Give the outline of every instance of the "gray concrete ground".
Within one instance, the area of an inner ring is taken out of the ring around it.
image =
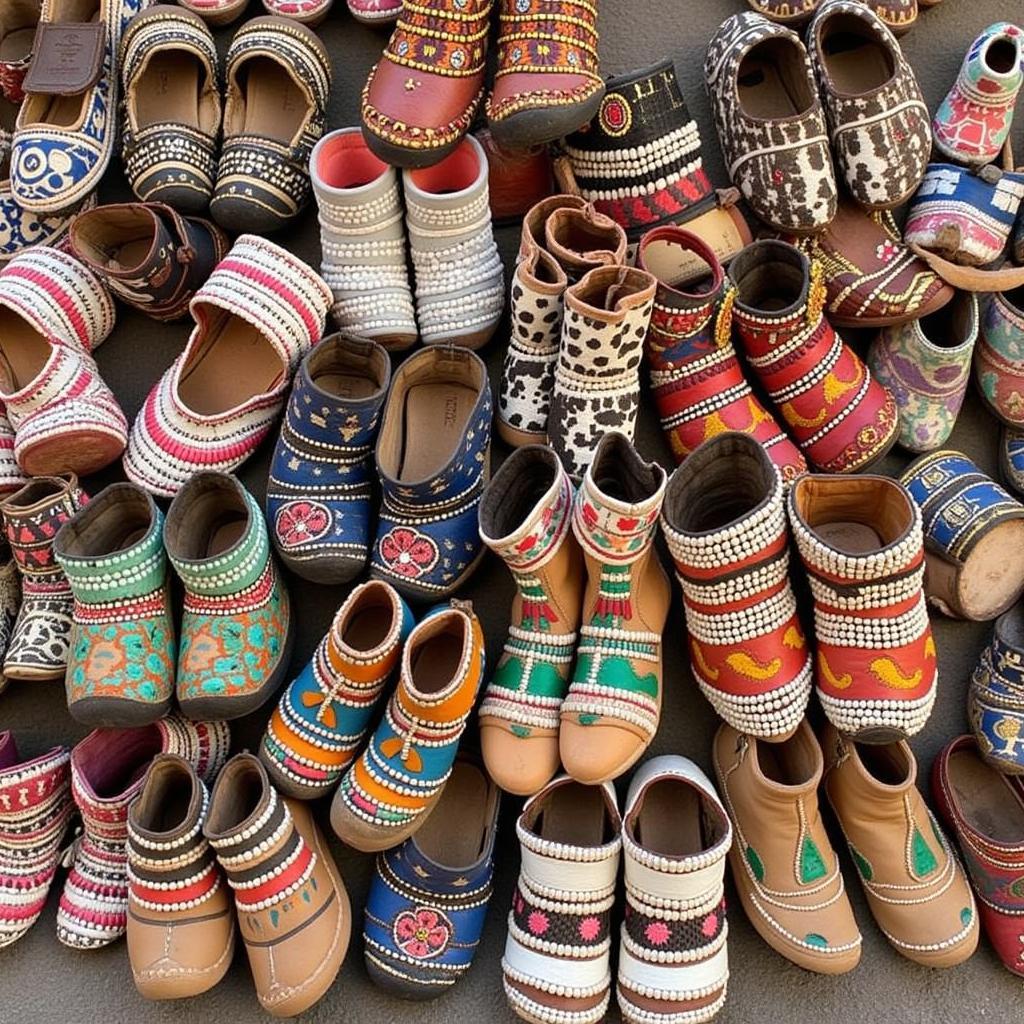
[[[863,958],[857,970],[839,979],[814,976],[784,961],[756,936],[735,899],[730,915],[730,978],[728,1003],[719,1020],[733,1024],[774,1020],[797,1024],[838,1020],[920,1022],[1022,1019],[1022,982],[1003,970],[984,939],[971,962],[945,973],[920,967],[895,954],[874,925],[845,852],[844,869],[864,938]],[[241,947],[229,975],[212,993],[187,1002],[158,1004],[143,1002],[132,985],[123,941],[99,952],[74,952],[58,944],[53,929],[60,877],[41,920],[18,945],[0,954],[0,1024],[24,1020],[37,1024],[137,1024],[257,1021],[264,1016],[255,998]],[[368,980],[361,954],[358,921],[344,968],[331,992],[302,1020],[362,1024],[383,1020],[514,1021],[503,999],[500,970],[507,910],[518,864],[514,827],[519,801],[504,799],[495,894],[474,968],[453,992],[432,1005],[403,1004],[379,992]],[[742,0],[601,0],[601,40],[604,71],[611,75],[649,64],[670,52],[676,58],[683,92],[702,128],[705,161],[716,183],[726,183],[700,75],[704,45],[722,19],[743,7]],[[1005,18],[1024,19],[1022,0],[948,0],[923,14],[904,42],[932,110],[941,100],[969,43],[984,26]],[[121,307],[118,326],[99,354],[99,365],[132,419],[148,390],[185,344],[188,325],[158,325]],[[682,612],[677,595],[665,637],[665,692],[662,724],[650,753],[682,753],[709,768],[709,747],[716,720],[691,679],[686,663]],[[939,747],[966,728],[964,700],[968,675],[990,627],[936,620],[942,688],[931,721],[913,743],[924,778]],[[329,127],[357,124],[360,88],[385,39],[351,21],[340,0],[320,31],[333,57],[334,80]],[[0,728],[13,729],[26,756],[58,743],[74,743],[86,732],[67,716],[61,685],[14,683],[0,699]],[[472,599],[484,625],[491,659],[500,655],[512,589],[509,576],[494,558],[487,560],[461,596]],[[345,592],[295,581],[298,631],[294,667],[311,654]],[[971,394],[951,441],[994,473],[998,427]],[[358,915],[373,867],[371,858],[335,843],[335,852]],[[284,236],[301,257],[317,265],[320,247],[314,210]],[[642,417],[637,442],[642,452],[672,465],[648,402]],[[235,724],[235,749],[255,748],[269,709]],[[268,445],[240,473],[246,484],[262,497],[270,454]],[[117,157],[100,193],[103,202],[128,198]],[[504,330],[486,352],[493,385],[498,385]],[[514,255],[518,231],[504,228],[498,238],[508,266]],[[887,458],[882,471],[896,473],[908,459],[900,452]],[[93,492],[119,475],[113,471],[87,482]],[[508,451],[496,440],[494,458],[503,459]],[[218,33],[225,48],[231,29]],[[263,13],[254,1],[248,14]]]

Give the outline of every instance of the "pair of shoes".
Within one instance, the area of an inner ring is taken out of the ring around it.
[[[191,997],[214,987],[230,967],[235,943],[235,918],[246,950],[258,999],[265,1010],[278,1017],[293,1017],[313,1006],[333,984],[347,950],[352,925],[348,894],[326,842],[307,807],[279,796],[256,757],[242,752],[205,778],[182,758],[167,754],[155,758],[128,813],[128,954],[136,987],[146,999]],[[216,776],[211,794],[204,786]]]
[[[806,720],[786,742],[770,745],[722,724],[714,739],[713,758],[720,791],[736,835],[729,857],[733,880],[748,919],[767,944],[801,968],[825,974],[847,973],[859,963],[862,939],[845,889],[839,861],[821,821],[817,794],[821,780],[858,872],[870,910],[883,934],[900,954],[927,967],[952,967],[971,957],[980,935],[975,901],[959,861],[916,787],[917,763],[906,741],[880,745],[858,744],[827,725],[820,744]]]
[[[183,351],[150,392],[133,424],[123,462],[128,479],[158,496],[172,497],[194,473],[206,470],[232,471],[243,463],[271,431],[283,407],[291,380],[301,360],[321,338],[331,295],[321,277],[287,250],[256,235],[242,235],[190,301],[190,309],[196,324]]]
[[[503,268],[493,236],[489,200],[487,159],[481,144],[470,135],[435,167],[402,172],[402,196],[399,189],[398,172],[371,152],[357,127],[330,132],[315,146],[310,161],[310,176],[319,211],[322,253],[321,273],[333,291],[332,315],[338,327],[375,340],[392,352],[411,347],[420,335],[427,344],[448,343],[478,349],[488,342],[500,319],[503,302]],[[416,289],[415,309],[406,258],[407,248],[412,261]]]
[[[801,27],[812,18],[819,5],[819,0],[747,0],[754,11],[773,22],[793,28]],[[866,0],[866,6],[896,35],[901,35],[908,31],[916,22],[919,7],[932,6],[941,0]]]
[[[847,189],[858,203],[872,210],[899,206],[914,193],[926,169],[931,143],[928,112],[913,72],[894,36],[870,8],[852,0],[825,0],[809,25],[807,49],[795,32],[754,13],[736,14],[725,21],[710,42],[703,68],[720,141],[731,178],[759,218],[777,230],[813,233],[827,226],[835,216],[839,196],[832,155]]]
[[[645,463],[623,434],[606,433],[577,493],[553,450],[539,446],[520,447],[502,466],[487,489],[480,510],[480,532],[486,544],[507,564],[516,585],[507,640],[479,711],[482,752],[489,773],[503,790],[524,795],[538,792],[558,770],[559,764],[576,780],[592,785],[619,777],[641,757],[658,729],[662,699],[662,635],[669,610],[670,586],[653,545],[667,479],[661,466]]]
[[[406,0],[381,61],[371,71],[362,95],[362,125],[368,145],[386,163],[405,167],[425,167],[447,157],[467,132],[484,95],[487,41],[494,0]],[[589,0],[500,0],[497,67],[494,86],[485,106],[490,130],[499,143],[519,148],[555,141],[593,118],[605,90],[598,68],[597,9]]]
[[[550,1024],[596,1024],[604,1019],[610,1000],[611,917],[616,900],[619,863],[624,860],[625,917],[620,930],[616,997],[623,1019],[631,1024],[711,1021],[725,1003],[728,976],[726,911],[724,893],[725,859],[733,840],[731,824],[711,782],[694,762],[680,756],[661,756],[646,762],[632,779],[621,818],[612,784],[585,786],[564,775],[556,778],[526,803],[515,827],[522,852],[522,864],[508,919],[508,934],[502,966],[505,993],[511,1009],[526,1021]]]
[[[231,720],[257,709],[276,692],[288,669],[293,629],[289,596],[273,560],[263,518],[257,502],[232,475],[204,471],[191,477],[171,504],[165,520],[149,493],[131,483],[109,485],[61,528],[52,547],[73,596],[73,624],[66,678],[68,706],[73,718],[90,726],[130,726],[144,724],[166,715],[175,696],[182,713],[194,720]],[[176,645],[168,559],[185,587],[180,637]]]
[[[300,213],[311,197],[308,157],[324,130],[331,75],[330,58],[318,37],[306,26],[288,18],[262,17],[247,21],[234,36],[225,59],[226,95],[222,110],[217,53],[213,37],[199,16],[177,6],[160,5],[146,9],[126,30],[121,56],[125,106],[122,152],[131,187],[141,200],[164,202],[183,213],[198,214],[209,208],[214,220],[230,232],[266,233],[283,228]],[[173,101],[166,96],[168,81],[173,81]]]

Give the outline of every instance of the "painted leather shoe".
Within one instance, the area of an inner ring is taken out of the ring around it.
[[[849,973],[860,961],[862,939],[845,889],[839,862],[821,820],[817,792],[824,770],[823,752],[809,724],[804,720],[790,739],[774,745],[740,733],[728,725],[721,725],[713,741],[713,757],[718,789],[733,825],[734,839],[728,855],[733,882],[750,923],[771,948],[803,969],[825,974]]]
[[[330,56],[313,30],[288,18],[262,17],[248,20],[233,38],[225,62],[226,88],[222,147],[210,212],[215,221],[231,233],[250,232],[261,235],[284,228],[305,208],[312,196],[308,165],[312,149],[324,132],[327,100],[332,81]]]
[[[728,975],[726,910],[724,888],[726,857],[732,842],[732,826],[711,781],[692,760],[672,755],[649,759],[631,780],[624,810],[622,835],[627,914],[621,928],[616,998],[626,1024],[669,1024],[682,1020],[699,1024],[713,1019],[725,1004]]]
[[[53,554],[53,541],[59,530],[88,500],[74,476],[38,478],[0,503],[0,511],[7,540],[21,578],[22,601],[3,662],[3,674],[5,678],[28,680],[64,678],[68,661],[72,623],[73,597],[67,578]]]
[[[312,269],[284,249],[258,236],[242,235],[192,300],[191,309],[196,324],[183,351],[148,395],[133,425],[123,463],[127,478],[159,496],[172,497],[191,475],[202,470],[232,471],[248,458],[273,428],[282,408],[294,373],[301,360],[320,339],[331,299],[330,289]]]
[[[562,336],[554,376],[547,438],[573,480],[581,480],[590,464],[601,438],[611,431],[619,432],[631,443],[634,437],[639,406],[639,381],[644,342],[650,322],[657,282],[653,275],[639,269],[607,265],[590,271],[577,283],[566,288]]]
[[[750,366],[809,462],[827,473],[850,473],[862,470],[886,454],[897,439],[898,413],[892,395],[875,379],[856,353],[843,341],[823,314],[826,295],[821,266],[788,243],[767,239],[748,246],[729,266],[729,276],[737,290],[733,310],[734,331]]]
[[[797,33],[750,12],[728,17],[710,41],[704,63],[705,80],[725,161],[731,178],[758,217],[776,230],[812,233],[823,229],[836,214],[837,192],[825,115],[807,53]],[[759,84],[742,89],[740,79],[752,76]]]
[[[540,200],[523,217],[518,257],[513,274],[510,296],[511,332],[503,363],[496,428],[503,441],[513,446],[546,443],[550,404],[564,316],[564,298],[567,287],[596,266],[625,263],[627,243],[624,231],[613,221],[576,196],[557,195]]]
[[[373,580],[356,586],[344,601],[309,662],[282,695],[268,723],[258,753],[275,787],[284,795],[298,799],[315,799],[331,792],[361,747],[384,689],[395,673],[404,644],[415,623],[411,612],[390,584]]]
[[[361,120],[367,144],[386,163],[400,167],[426,167],[436,163],[453,151],[470,127],[483,96],[486,51],[493,0],[435,0],[428,5],[406,3],[379,62],[371,70],[361,97]]]
[[[163,537],[167,555],[185,588],[176,679],[178,704],[185,715],[193,719],[234,719],[255,710],[272,697],[288,672],[294,626],[289,595],[272,556],[266,526],[259,505],[235,477],[225,473],[205,472],[194,475],[171,503],[164,525]]]
[[[971,677],[967,701],[968,716],[977,745],[978,753],[991,767],[1006,775],[1024,775],[1024,605],[1017,603],[995,621],[992,637],[981,653]]]
[[[1024,874],[1024,790],[1019,779],[1008,778],[981,759],[971,736],[959,736],[945,746],[933,763],[931,785],[936,806],[948,829],[956,835],[970,881],[976,897],[978,914],[985,933],[1003,965],[1014,974],[1024,977],[1024,942],[1020,925],[1024,902],[1020,879]]]
[[[515,586],[504,649],[488,685],[479,712],[481,747],[487,772],[504,791],[527,796],[540,790],[558,772],[560,707],[567,691],[580,623],[584,581],[582,556],[571,526],[574,489],[558,458],[548,446],[521,447],[507,459],[485,490],[479,516],[480,536],[510,570]]]
[[[349,898],[330,850],[307,805],[282,798],[271,785],[261,762],[248,752],[234,755],[219,775],[213,789],[203,831],[233,891],[240,933],[247,952],[259,1003],[275,1017],[295,1017],[316,1003],[334,982],[347,950],[352,925]]]
[[[990,163],[997,158],[1010,132],[1016,101],[1024,79],[1024,31],[1018,25],[1002,22],[988,26],[973,42],[967,52],[955,82],[937,110],[932,122],[935,148],[955,163],[979,166]]]
[[[856,203],[870,209],[887,209],[904,203],[915,192],[925,172],[931,149],[929,113],[913,70],[877,8],[883,4],[868,5],[850,0],[827,0],[818,9],[808,29],[807,46],[823,100],[837,172]]]
[[[397,848],[379,854],[366,903],[363,936],[366,971],[377,986],[402,999],[429,1000],[444,994],[469,970],[482,935],[492,890],[494,851],[500,799],[498,788],[472,760],[457,759],[435,811],[416,835]]]
[[[52,546],[55,559],[64,571],[74,599],[70,645],[65,681],[69,711],[76,720],[91,727],[126,727],[143,725],[163,717],[169,710],[174,692],[176,647],[162,531],[164,517],[148,493],[129,483],[110,484],[61,528]]]
[[[573,502],[572,529],[583,551],[586,582],[575,664],[568,693],[561,707],[560,756],[566,771],[581,783],[596,784],[619,777],[640,758],[657,731],[662,701],[662,638],[671,599],[671,587],[653,544],[666,486],[666,472],[657,464],[644,462],[624,435],[612,431],[603,438]]]
[[[999,460],[1000,474],[1005,485],[1019,498],[1024,496],[1024,431],[1003,427],[1000,434]]]
[[[127,827],[128,912],[126,930],[128,956],[136,988],[145,999],[187,998],[209,990],[223,978],[232,962],[235,943],[234,916],[229,887],[202,830],[209,808],[209,791],[188,760],[173,754],[159,754],[152,761],[139,794],[129,805]]]
[[[310,175],[319,215],[322,258],[320,273],[333,292],[332,318],[339,329],[376,341],[389,351],[402,351],[414,345],[418,337],[413,298],[407,266],[407,248],[403,206],[397,170],[386,164],[369,150],[358,126],[330,132],[317,143],[310,158]]]
[[[865,746],[827,726],[821,742],[826,758],[824,789],[842,829],[876,924],[899,954],[928,967],[953,967],[971,957],[979,939],[979,921],[974,897],[957,856],[917,789],[917,764],[910,746],[904,741],[878,746]]]
[[[70,752],[66,747],[58,746],[35,758],[22,760],[12,732],[3,730],[0,734],[0,949],[17,942],[36,922],[45,907],[49,891],[61,858],[63,839],[75,812],[70,790]]]
[[[422,601],[449,596],[474,572],[485,551],[477,529],[477,510],[487,474],[492,408],[491,394],[485,366],[473,352],[457,347],[433,346],[411,355],[394,374],[377,439],[376,462],[384,495],[371,560],[371,576],[388,581],[408,599]]]
[[[974,293],[958,292],[952,301],[937,312],[902,325],[882,328],[868,352],[868,364],[877,380],[893,394],[899,413],[899,444],[913,452],[929,451],[944,445],[953,429],[968,387],[979,320],[977,299]]]
[[[1013,429],[1024,429],[1024,287],[991,296],[982,314],[980,335],[974,367],[976,384],[988,410],[1005,425]]]
[[[871,11],[894,36],[903,36],[916,22],[920,6],[925,6],[928,0],[868,0],[867,5]]]
[[[813,15],[820,0],[747,0],[752,10],[771,21],[794,28],[805,24]]]
[[[515,827],[522,854],[519,876],[508,918],[508,934],[502,964],[504,990],[511,1010],[531,1024],[597,1024],[604,1019],[609,1003],[612,980],[610,966],[611,916],[622,849],[622,825],[613,785],[587,786],[561,774],[526,802]]]
[[[589,121],[597,112],[606,87],[600,74],[598,52],[597,5],[578,0],[499,0],[499,19],[497,68],[491,92],[486,101],[487,124],[499,143],[520,148],[555,142]]]
[[[372,27],[392,25],[401,15],[403,8],[402,0],[347,0],[347,7],[351,15],[356,21]]]
[[[460,738],[470,718],[483,675],[485,654],[480,624],[470,604],[453,601],[449,607],[439,606],[411,631],[402,654],[399,682],[366,749],[344,774],[331,806],[331,825],[345,843],[365,853],[393,848],[416,833],[434,810],[450,777]]]
[[[14,454],[21,469],[29,476],[71,472],[87,475],[107,466],[124,451],[128,425],[117,400],[101,376],[92,355],[111,332],[115,317],[113,302],[100,280],[72,256],[54,249],[36,248],[23,252],[0,271],[0,304],[10,324],[0,344],[3,357],[0,373],[0,394],[8,420],[15,431]]]
[[[20,103],[24,98],[23,81],[31,62],[34,38],[41,15],[42,0],[10,0],[0,14],[0,94],[10,103]]]
[[[700,689],[721,717],[738,730],[770,741],[790,737],[804,716],[812,687],[812,661],[789,580],[789,543],[782,478],[761,445],[748,435],[731,432],[718,435],[701,446],[669,479],[661,515],[661,525],[682,587],[691,669]]]
[[[213,36],[201,17],[184,6],[158,5],[145,10],[128,24],[121,47],[120,61],[124,106],[121,148],[126,174],[134,194],[143,202],[164,203],[183,214],[201,215],[208,208],[215,182],[222,109],[219,85],[219,60]]]
[[[345,583],[363,571],[369,557],[371,537],[371,507],[372,449],[391,376],[390,357],[376,342],[338,333],[317,344],[300,363],[273,456],[267,488],[267,518],[276,551],[285,565],[302,578],[325,584]]]
[[[645,349],[650,384],[661,424],[676,462],[680,463],[705,441],[727,430],[747,432],[765,448],[787,484],[807,470],[806,460],[750,388],[732,341],[732,308],[735,294],[711,248],[689,232],[673,226],[650,230],[640,242],[636,264],[656,276],[657,287]],[[693,259],[697,261],[696,277],[686,283],[672,283],[679,267]]]
[[[207,220],[183,217],[166,204],[153,202],[104,205],[76,216],[70,230],[70,251],[103,282],[118,299],[158,321],[176,320],[188,314],[190,301],[228,252],[231,244],[223,231]]]
[[[72,796],[82,819],[83,832],[72,849],[73,861],[66,877],[57,912],[57,937],[64,945],[80,949],[99,949],[124,936],[127,927],[129,878],[127,860],[128,808],[144,786],[145,772],[154,757],[162,753],[177,754],[189,762],[204,781],[212,781],[227,758],[230,736],[225,723],[190,722],[173,715],[150,725],[131,729],[99,729],[88,734],[71,752]]]
[[[420,336],[425,344],[454,344],[476,350],[486,344],[496,330],[504,305],[504,271],[493,234],[489,202],[487,158],[481,144],[469,135],[435,166],[403,172],[404,198],[411,260],[415,278],[416,315]]]
[[[905,487],[886,477],[864,475],[847,479],[824,475],[805,475],[794,484],[787,499],[790,524],[814,599],[817,693],[828,718],[839,730],[865,743],[884,743],[916,734],[924,727],[936,697],[937,659],[923,588],[925,565],[921,514]]]

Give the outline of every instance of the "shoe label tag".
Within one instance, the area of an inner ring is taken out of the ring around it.
[[[81,93],[95,85],[101,76],[106,42],[107,26],[101,22],[84,23],[43,23],[39,25],[35,36],[33,58],[24,81],[24,92],[54,95],[73,95]]]

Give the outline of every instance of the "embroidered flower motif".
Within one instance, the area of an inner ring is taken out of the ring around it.
[[[450,60],[451,67],[457,70],[462,69],[466,63],[466,52],[460,49],[456,49],[451,53]]]
[[[549,917],[541,911],[535,910],[530,913],[527,921],[527,925],[531,933],[539,936],[545,934],[549,927]]]
[[[781,185],[785,178],[784,172],[779,168],[775,168],[772,172],[772,180],[774,184]]]
[[[319,503],[308,501],[298,501],[287,504],[280,509],[275,520],[275,529],[279,540],[284,547],[292,547],[317,540],[326,533],[330,526],[331,518],[329,510]]]
[[[410,528],[396,527],[387,533],[380,541],[379,549],[382,560],[390,570],[400,575],[414,579],[423,575],[435,566],[439,558],[439,552],[435,543],[429,537]]]
[[[876,246],[876,258],[883,263],[889,263],[899,255],[900,250],[900,246],[890,239],[885,239]]]
[[[668,926],[662,921],[653,921],[646,926],[645,931],[645,936],[650,943],[655,946],[662,946],[666,944],[671,937],[671,932]]]
[[[452,937],[452,927],[450,922],[441,912],[426,908],[417,908],[411,911],[404,911],[398,914],[393,925],[393,936],[397,946],[406,954],[417,959],[426,959],[438,957],[447,949]]]
[[[711,912],[702,923],[701,930],[703,935],[710,938],[716,934],[718,926],[718,917],[715,912]]]
[[[589,916],[580,921],[578,928],[579,935],[585,942],[593,942],[599,934],[601,929],[601,924],[599,919],[593,916]]]

